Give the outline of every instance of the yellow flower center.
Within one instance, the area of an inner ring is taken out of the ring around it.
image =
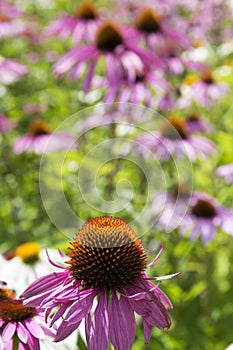
[[[216,210],[213,204],[209,201],[201,199],[199,199],[195,205],[191,208],[191,213],[196,216],[198,217],[209,218],[213,218],[216,214]]]
[[[184,80],[183,83],[190,86],[197,82],[199,79],[197,75],[193,74],[189,74]]]
[[[31,135],[39,135],[48,134],[50,133],[50,129],[47,123],[42,120],[38,119],[34,120],[28,129],[28,134]]]
[[[137,29],[144,32],[148,34],[158,32],[160,29],[161,16],[156,12],[154,10],[149,8],[150,9],[146,9],[140,13],[137,19],[135,24]]]
[[[96,45],[99,50],[105,52],[111,52],[115,50],[115,48],[123,43],[123,40],[121,32],[117,25],[109,21],[101,25],[97,32],[96,41]]]
[[[0,301],[0,318],[1,318],[6,322],[21,322],[28,318],[30,318],[34,316],[35,312],[35,308],[31,307],[27,307],[23,306],[23,304],[22,300],[10,299],[6,300]]]
[[[104,216],[92,219],[83,226],[76,236],[69,249],[72,252],[67,255],[71,258],[68,262],[68,269],[76,280],[81,280],[83,285],[88,288],[98,288],[104,290],[121,290],[125,287],[134,283],[140,275],[140,272],[144,270],[146,263],[146,256],[143,245],[135,233],[124,220],[117,218]]]
[[[203,45],[203,41],[200,39],[195,39],[192,44],[193,44],[194,49],[195,48],[198,48],[202,46]]]
[[[74,15],[75,18],[79,18],[85,20],[93,20],[97,18],[98,18],[98,14],[95,6],[90,2],[85,2],[76,8]]]
[[[41,249],[39,244],[35,242],[27,242],[17,247],[16,251],[15,252],[15,256],[17,256],[21,258],[24,263],[29,264],[33,264],[37,261],[39,260],[39,254]]]
[[[188,127],[185,122],[186,121],[182,120],[179,116],[172,116],[168,118],[167,119],[163,124],[161,128],[161,134],[165,137],[172,140],[187,139],[189,136],[189,132]]]

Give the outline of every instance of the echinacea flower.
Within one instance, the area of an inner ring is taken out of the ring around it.
[[[151,49],[155,49],[158,55],[166,46],[168,42],[172,42],[177,44],[186,49],[191,47],[190,43],[188,39],[183,32],[181,33],[175,29],[169,26],[165,17],[158,12],[151,8],[146,8],[141,11],[137,17],[135,23],[135,29],[139,36],[144,36],[146,43]]]
[[[73,135],[66,133],[53,133],[51,132],[48,124],[42,120],[37,119],[32,122],[33,123],[29,126],[27,134],[16,139],[14,143],[14,152],[17,154],[24,152],[32,152],[36,154],[41,154],[45,153],[47,154],[55,151],[62,150],[75,149],[77,146],[75,140],[77,139]]]
[[[216,101],[226,95],[229,90],[229,88],[226,83],[216,81],[211,70],[205,70],[200,77],[194,76],[189,76],[184,80],[184,84],[186,84],[186,89],[192,99],[201,106],[205,107],[209,107],[213,106]]]
[[[221,206],[216,199],[204,193],[194,192],[191,199],[189,210],[187,214],[184,218],[180,227],[180,232],[183,234],[189,234],[190,239],[193,240],[197,239],[200,236],[204,244],[206,244],[213,240],[215,236],[217,227],[226,233],[233,235],[233,211],[232,209]]]
[[[126,78],[122,77],[117,81],[109,86],[106,78],[102,78],[100,77],[96,79],[97,83],[94,87],[104,87],[106,90],[104,101],[107,103],[111,102],[116,101],[120,103],[124,103],[129,102],[135,104],[142,104],[147,106],[151,106],[155,102],[156,98],[153,94],[161,94],[165,91],[169,90],[170,86],[163,76],[163,72],[159,69],[153,70],[144,69],[141,71],[137,70],[136,74],[135,81],[130,81]]]
[[[72,36],[73,41],[76,45],[86,41],[90,42],[94,40],[97,28],[100,23],[98,12],[95,6],[90,2],[84,2],[75,9],[73,16],[70,16],[66,14],[62,16],[54,21],[50,23],[45,32],[46,36],[58,36],[62,39],[66,39],[70,36]]]
[[[216,173],[217,176],[223,177],[228,184],[232,184],[233,182],[233,163],[228,164],[224,165],[223,165],[217,168]]]
[[[165,193],[161,191],[156,191],[154,195],[154,199],[151,206],[151,210],[152,214],[156,214],[160,210],[160,214],[158,220],[155,225],[157,229],[164,231],[165,230],[169,231],[173,230],[181,225],[182,225],[182,221],[188,210],[189,204],[191,197],[191,187],[186,183],[180,183],[182,184],[175,185]]]
[[[16,249],[5,254],[6,260],[1,264],[0,271],[0,280],[5,281],[12,287],[16,290],[18,294],[22,293],[25,288],[37,278],[42,276],[49,272],[52,272],[56,269],[48,262],[47,255],[47,251],[56,262],[57,253],[55,250],[51,249],[46,250],[41,248],[39,244],[35,242],[27,242],[18,246]]]
[[[206,120],[200,117],[200,116],[197,112],[193,112],[189,114],[185,121],[192,133],[193,132],[198,132],[202,133],[205,132],[209,132],[209,133],[213,131],[213,128],[211,124]]]
[[[107,21],[102,24],[99,27],[96,34],[94,44],[83,46],[78,46],[72,49],[63,55],[54,66],[54,74],[59,77],[60,77],[70,71],[70,79],[74,80],[80,77],[85,70],[89,67],[84,81],[83,88],[86,93],[89,89],[94,75],[95,68],[102,55],[105,59],[106,71],[106,77],[110,85],[118,82],[123,77],[129,81],[133,82],[136,81],[137,72],[156,63],[155,59],[152,58],[150,54],[137,47],[136,43],[127,35],[127,31],[111,21]]]
[[[0,133],[5,134],[15,127],[16,125],[17,124],[13,121],[9,119],[5,116],[1,114],[0,115]]]
[[[19,299],[6,299],[1,301],[0,302],[0,335],[2,342],[3,346],[2,350],[17,349],[25,349],[31,350],[40,349],[40,342],[44,339],[46,334],[52,336],[53,334],[44,324],[38,321],[43,317],[44,311],[37,308],[31,307],[27,307],[23,305],[23,301]]]
[[[27,72],[27,67],[24,65],[14,60],[10,59],[5,59],[0,56],[0,82],[1,84],[5,84],[7,85],[16,82],[22,78]]]
[[[5,3],[1,0],[0,7],[0,38],[3,38],[11,36],[15,36],[23,33],[26,27],[24,22],[23,21],[19,19],[23,14],[23,11],[16,7],[12,5]]]
[[[161,126],[159,131],[156,130],[152,132],[143,133],[137,137],[137,141],[140,145],[138,148],[139,152],[143,154],[148,154],[148,150],[155,154],[163,161],[167,161],[170,157],[175,156],[182,158],[185,154],[192,162],[198,157],[202,158],[206,158],[206,156],[215,152],[214,146],[212,142],[206,138],[198,135],[192,135],[186,122],[178,116],[174,115],[166,119]]]
[[[69,259],[66,263],[66,267],[57,265],[62,271],[44,276],[34,282],[23,292],[24,304],[33,307],[37,305],[48,309],[48,313],[58,307],[52,317],[51,326],[62,317],[62,321],[58,328],[54,341],[59,343],[78,328],[82,320],[85,319],[86,337],[87,346],[89,350],[99,349],[108,350],[109,340],[115,349],[127,350],[131,348],[135,337],[136,325],[134,311],[142,317],[144,329],[145,342],[149,343],[153,326],[160,329],[169,328],[172,323],[167,310],[172,308],[171,302],[159,287],[159,283],[155,285],[151,283],[145,273],[145,269],[155,264],[162,252],[162,248],[152,263],[146,265],[146,255],[143,245],[135,233],[124,220],[117,218],[104,216],[89,220],[81,229],[76,236],[70,247]],[[173,277],[177,274],[150,279],[158,281],[167,278]],[[97,298],[97,306],[93,312],[93,302]]]

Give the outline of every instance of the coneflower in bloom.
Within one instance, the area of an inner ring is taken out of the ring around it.
[[[208,155],[214,153],[215,149],[213,143],[206,138],[198,135],[192,135],[187,123],[180,116],[174,115],[168,118],[163,122],[159,131],[148,132],[142,134],[137,137],[137,142],[141,145],[137,148],[143,155],[148,154],[148,150],[152,151],[155,154],[163,161],[167,161],[171,157],[175,155],[180,158],[185,155],[193,162],[197,157],[204,158]]]
[[[172,308],[171,302],[159,287],[159,283],[154,285],[146,275],[145,269],[155,264],[159,258],[162,248],[152,263],[146,264],[146,255],[143,245],[135,233],[124,220],[117,218],[104,216],[89,220],[80,230],[69,248],[70,252],[65,266],[56,265],[63,271],[44,276],[32,283],[24,292],[21,297],[25,299],[24,305],[33,307],[37,305],[48,310],[48,314],[55,308],[55,312],[52,317],[51,326],[58,320],[62,318],[54,340],[56,342],[62,341],[78,328],[82,320],[85,319],[86,337],[87,346],[89,350],[108,350],[109,340],[116,350],[126,350],[131,349],[135,336],[136,325],[134,311],[141,316],[144,328],[145,343],[149,343],[153,326],[160,329],[169,328],[172,323],[167,310]],[[177,275],[177,274],[166,276],[151,279],[157,281]],[[93,311],[93,302],[97,298],[97,306]]]
[[[97,77],[93,82],[93,88],[105,88],[106,90],[104,98],[104,102],[109,103],[115,101],[121,103],[125,103],[129,102],[135,104],[142,104],[147,106],[151,106],[156,102],[156,97],[153,93],[161,95],[164,91],[168,91],[171,87],[169,83],[164,79],[162,70],[160,69],[152,70],[144,69],[141,71],[137,71],[135,81],[130,81],[125,77],[119,78],[119,80],[109,86],[108,82],[106,78]]]
[[[29,126],[27,135],[22,136],[16,139],[14,143],[14,152],[17,154],[24,152],[32,152],[37,154],[50,153],[59,150],[63,150],[74,149],[78,146],[75,141],[77,139],[73,135],[66,133],[52,133],[48,124],[41,119],[37,119],[32,122],[33,123]]]
[[[187,84],[186,88],[191,97],[195,102],[204,107],[209,107],[213,106],[216,101],[224,96],[229,92],[229,88],[227,84],[223,82],[218,82],[215,80],[213,72],[211,70],[205,69],[199,77],[197,76],[189,76],[184,80],[184,84]]]
[[[233,220],[233,210],[229,208],[226,208],[219,204],[216,199],[204,193],[194,192],[192,195],[188,213],[184,218],[180,226],[180,230],[181,234],[187,234],[189,231],[189,236],[191,240],[195,240],[200,236],[204,244],[206,244],[213,240],[216,234],[217,227],[228,234],[233,235],[233,228],[232,224]]]
[[[84,81],[83,88],[86,93],[89,89],[94,75],[95,68],[102,55],[105,59],[106,65],[106,78],[110,84],[117,83],[123,77],[132,82],[136,81],[137,72],[141,71],[145,68],[156,64],[156,60],[152,58],[150,54],[137,47],[136,43],[131,36],[127,35],[127,30],[110,21],[106,21],[99,26],[96,34],[94,44],[83,46],[78,46],[72,49],[63,55],[54,66],[54,74],[59,77],[60,77],[70,71],[70,79],[77,79],[86,71],[86,76]],[[87,68],[87,61],[89,67]]]
[[[185,34],[179,32],[175,29],[169,26],[166,18],[152,8],[147,8],[142,10],[139,14],[136,19],[135,24],[136,33],[140,36],[144,37],[147,45],[152,49],[156,50],[157,54],[160,54],[165,47],[166,49],[167,43],[171,42],[175,43],[186,49],[191,47],[190,43]]]
[[[192,133],[193,132],[198,132],[202,133],[205,132],[209,133],[213,132],[213,126],[206,120],[202,118],[201,117],[198,112],[191,112],[187,117],[185,121]]]
[[[70,36],[72,36],[73,41],[76,45],[86,41],[90,42],[94,40],[97,28],[100,23],[99,15],[97,10],[93,3],[89,2],[84,2],[76,8],[74,14],[70,16],[66,14],[61,16],[61,18],[57,19],[49,24],[45,31],[45,36],[58,36],[62,39],[66,39]]]
[[[0,133],[4,134],[6,133],[12,129],[16,126],[16,123],[13,121],[9,119],[5,116],[1,114],[0,115]]]
[[[1,84],[5,84],[7,85],[16,82],[22,78],[27,72],[28,71],[26,66],[14,60],[10,59],[5,59],[0,56],[0,82]]]
[[[2,350],[16,349],[39,350],[40,348],[40,341],[44,339],[46,334],[52,336],[53,334],[41,321],[37,322],[43,318],[44,311],[37,308],[31,307],[27,307],[23,305],[23,301],[19,299],[13,299],[9,298],[0,301],[0,336],[3,345]]]
[[[26,28],[26,27],[25,23],[21,20],[20,19],[24,13],[23,11],[16,7],[6,2],[2,1],[1,0],[0,7],[0,38],[4,38],[6,37],[19,35],[23,33]]]
[[[216,175],[224,178],[225,180],[228,184],[232,184],[233,182],[233,163],[228,163],[230,164],[223,165],[217,168],[216,171]]]

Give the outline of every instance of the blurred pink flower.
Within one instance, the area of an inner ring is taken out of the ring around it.
[[[107,103],[115,101],[122,103],[128,102],[136,104],[142,104],[148,106],[152,106],[156,100],[156,95],[161,94],[165,91],[169,90],[170,86],[163,76],[162,70],[158,69],[150,70],[144,69],[141,71],[137,71],[135,81],[132,82],[128,80],[123,78],[118,80],[114,85],[114,83],[108,86],[107,78],[97,77],[93,81],[93,88],[102,87],[106,89],[104,100]]]
[[[187,86],[191,99],[192,99],[201,106],[205,107],[209,107],[213,106],[216,101],[227,94],[229,92],[229,88],[227,84],[222,82],[216,82],[211,71],[207,70],[208,71],[204,71],[200,77],[195,77],[191,78],[187,77],[183,83],[188,83]]]
[[[3,38],[22,34],[26,28],[26,23],[19,19],[24,13],[22,10],[14,6],[1,1],[0,6],[0,38]]]
[[[42,103],[35,104],[33,103],[28,103],[23,106],[23,112],[26,114],[33,114],[31,115],[39,114],[43,113],[47,111],[48,107],[46,104]]]
[[[233,235],[233,210],[229,208],[225,208],[218,203],[216,199],[204,193],[194,192],[192,195],[188,214],[184,218],[181,224],[179,229],[181,234],[185,235],[188,233],[191,240],[196,240],[200,235],[203,243],[206,244],[215,238],[216,230],[217,226],[226,233]]]
[[[84,83],[83,88],[85,92],[89,90],[93,77],[96,66],[101,57],[104,55],[106,67],[106,77],[110,85],[111,84],[118,84],[119,80],[123,77],[132,83],[136,81],[138,71],[144,71],[142,70],[156,63],[149,53],[147,53],[143,50],[138,48],[135,42],[129,37],[127,37],[127,31],[110,21],[107,21],[98,28],[94,44],[90,45],[73,48],[60,58],[54,67],[54,74],[59,77],[61,77],[69,71],[71,70],[70,79],[78,79],[87,68],[87,64],[89,66]]]
[[[145,42],[147,46],[156,51],[158,55],[165,49],[168,44],[175,44],[185,49],[191,48],[190,42],[185,34],[180,32],[169,25],[167,18],[160,13],[156,11],[152,8],[147,8],[141,10],[136,19],[135,24],[136,36],[145,38]]]
[[[217,176],[223,177],[228,184],[232,184],[233,182],[233,163],[228,164],[224,165],[223,165],[217,168],[216,173]]]
[[[23,76],[28,72],[26,71],[28,71],[26,66],[14,60],[10,59],[2,59],[0,56],[0,83],[5,84],[10,84],[18,81]]]
[[[66,133],[52,133],[50,130],[48,125],[42,120],[36,119],[30,126],[28,130],[28,134],[24,136],[20,137],[15,140],[13,149],[16,154],[24,152],[32,152],[37,154],[41,154],[45,153],[47,154],[59,150],[63,150],[76,149],[77,147],[76,141],[76,137],[70,134]]]
[[[0,133],[6,134],[4,133],[6,133],[12,129],[16,126],[16,122],[13,121],[9,119],[5,116],[1,114],[0,115]]]
[[[189,114],[185,121],[189,128],[191,132],[198,132],[202,133],[206,132],[209,133],[213,132],[213,126],[206,120],[200,117],[200,115],[196,112],[191,112],[193,113]]]
[[[50,37],[51,36],[58,36],[62,39],[66,39],[70,36],[72,36],[72,39],[75,44],[78,44],[84,41],[90,42],[94,40],[97,29],[100,22],[99,16],[97,10],[93,4],[89,2],[85,2],[77,7],[73,16],[70,16],[65,14],[60,17],[62,18],[57,19],[49,24],[45,31],[45,35]]]
[[[142,134],[137,137],[137,142],[141,145],[137,147],[139,151],[143,155],[148,155],[148,150],[152,151],[155,155],[159,157],[161,161],[167,161],[171,157],[175,156],[179,158],[186,156],[192,161],[199,157],[205,159],[207,155],[213,154],[215,152],[215,148],[212,142],[206,138],[198,135],[192,135],[186,122],[179,117],[174,115],[165,120],[161,127],[159,131],[148,132]]]

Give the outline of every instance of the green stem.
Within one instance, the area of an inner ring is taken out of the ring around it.
[[[18,350],[19,344],[19,337],[18,339],[17,335],[14,335],[13,339],[13,343],[12,350]]]

